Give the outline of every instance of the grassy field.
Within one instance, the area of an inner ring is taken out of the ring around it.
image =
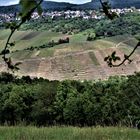
[[[137,129],[123,128],[119,128],[109,127],[103,128],[99,127],[95,128],[86,128],[68,127],[54,127],[46,128],[26,127],[0,127],[0,140],[139,140],[140,138],[140,131],[136,130]]]
[[[117,36],[109,38],[105,38],[93,41],[86,41],[87,35],[83,32],[73,35],[65,35],[60,33],[56,33],[48,31],[17,31],[14,35],[12,39],[12,41],[16,41],[16,45],[10,49],[14,52],[14,53],[11,55],[15,58],[22,59],[26,58],[26,59],[30,58],[41,57],[52,57],[58,55],[64,55],[67,53],[75,52],[80,51],[104,49],[114,47],[118,44],[119,44],[118,47],[121,48],[121,47],[126,48],[125,50],[130,49],[128,48],[132,46],[132,44],[134,45],[137,43],[135,39],[127,35],[122,37],[123,36]],[[70,38],[70,42],[71,43],[58,45],[52,48],[47,48],[38,50],[30,51],[25,51],[24,49],[30,48],[31,46],[34,47],[47,43],[52,40],[57,41],[61,38],[66,38],[64,37],[68,37]],[[0,33],[0,51],[2,50],[8,36],[9,32],[9,30],[1,30]],[[14,51],[18,50],[18,52],[16,52]],[[124,42],[122,41],[127,40]]]
[[[80,52],[78,51],[97,50],[102,50],[110,48],[116,48],[124,50],[126,52],[130,52],[135,45],[137,44],[137,40],[131,36],[127,35],[119,36],[121,35],[107,38],[98,39],[94,41],[86,41],[87,35],[83,32],[77,34],[71,35],[64,35],[64,34],[47,31],[32,31],[28,30],[30,31],[17,31],[14,35],[12,39],[12,41],[15,41],[16,45],[10,49],[13,53],[12,52],[12,57],[20,59],[25,59],[40,57],[51,57],[60,55],[64,55],[69,53]],[[70,42],[69,43],[57,45],[52,48],[44,48],[37,50],[38,49],[34,49],[34,51],[24,50],[31,47],[36,47],[44,44],[47,43],[52,40],[57,41],[61,38],[65,38],[68,37],[70,38]],[[9,30],[0,30],[0,51],[2,51],[9,33],[10,33]]]

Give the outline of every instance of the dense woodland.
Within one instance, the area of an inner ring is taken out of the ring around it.
[[[136,73],[135,75],[118,77],[111,77],[107,80],[103,81],[100,80],[96,81],[72,81],[68,80],[62,81],[50,81],[40,78],[36,78],[32,79],[28,76],[26,77],[18,78],[10,74],[6,73],[2,73],[0,76],[0,125],[7,124],[13,125],[22,123],[25,124],[33,124],[38,126],[47,125],[62,125],[89,126],[94,126],[98,125],[105,126],[120,125],[136,127],[140,127],[140,89],[139,82],[140,84],[140,73]]]

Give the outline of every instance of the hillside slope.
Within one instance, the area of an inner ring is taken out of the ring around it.
[[[109,0],[110,4],[111,4],[112,8],[128,8],[133,7],[140,8],[140,0]],[[97,9],[101,8],[101,5],[99,0],[91,0],[93,1],[77,6],[77,7],[81,9]]]
[[[99,0],[91,0],[93,1],[82,4],[75,4],[64,2],[60,2],[44,1],[42,4],[42,6],[44,10],[63,10],[74,9],[72,10],[81,9],[81,10],[88,9],[97,9],[101,8],[101,4],[100,4]],[[140,8],[140,0],[110,0],[110,5],[111,3],[112,8],[128,8],[133,7]],[[10,12],[8,13],[18,12],[20,8],[21,7],[17,4],[18,5],[6,6],[0,6],[0,13],[7,12],[5,13]]]
[[[80,33],[75,35],[67,35],[58,34],[50,32],[40,32],[30,31],[26,32],[22,31],[18,31],[12,40],[16,39],[16,46],[11,49],[12,53],[12,57],[14,60],[14,62],[21,61],[22,63],[20,71],[17,74],[21,76],[24,75],[29,75],[32,77],[43,77],[51,80],[78,79],[83,80],[104,79],[114,75],[126,75],[134,73],[136,71],[140,71],[140,57],[139,50],[133,57],[133,62],[128,65],[124,65],[118,68],[109,68],[104,61],[104,57],[111,53],[112,51],[116,50],[118,55],[123,56],[123,52],[129,53],[136,44],[138,42],[131,36],[117,36],[109,38],[101,39],[95,41],[87,42],[84,34]],[[71,42],[66,44],[57,45],[51,48],[45,48],[30,50],[25,50],[30,46],[34,47],[38,44],[42,43],[42,44],[53,39],[53,40],[57,40],[60,38],[64,38],[69,37]],[[7,35],[9,31],[4,30],[0,32],[0,46],[1,46],[0,50],[2,50],[2,45],[3,47]],[[0,67],[1,65],[1,71],[7,70],[3,63],[1,60]]]

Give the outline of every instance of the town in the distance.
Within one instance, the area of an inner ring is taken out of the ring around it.
[[[43,12],[41,16],[36,12],[35,11],[32,15],[32,19],[45,18],[58,19],[60,18],[67,19],[79,18],[88,20],[89,19],[95,19],[99,20],[105,17],[104,13],[100,10],[68,10],[64,11],[49,11]],[[0,23],[12,21],[17,20],[19,20],[19,16],[18,18],[16,11],[15,13],[10,12],[12,13],[7,12],[9,13],[4,12],[0,12]],[[140,9],[136,9],[135,7],[130,7],[132,8],[128,8],[118,9],[120,8],[115,9],[111,9],[111,11],[116,13],[119,16],[124,14],[129,13],[135,12],[140,13]]]

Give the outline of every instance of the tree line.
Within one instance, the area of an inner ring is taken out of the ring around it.
[[[140,81],[140,73],[136,73],[135,75],[115,77],[111,77],[107,80],[103,81],[100,80],[96,81],[75,81],[71,80],[59,81],[51,81],[41,78],[36,78],[32,79],[28,76],[23,76],[22,78],[18,78],[8,73],[2,73],[0,76],[0,124],[2,125],[6,124],[10,125],[14,125],[22,123],[29,125],[46,126],[51,125],[63,125],[86,126],[95,126],[99,125],[104,126],[111,126],[120,125],[136,127],[140,128],[140,89],[139,85]]]

